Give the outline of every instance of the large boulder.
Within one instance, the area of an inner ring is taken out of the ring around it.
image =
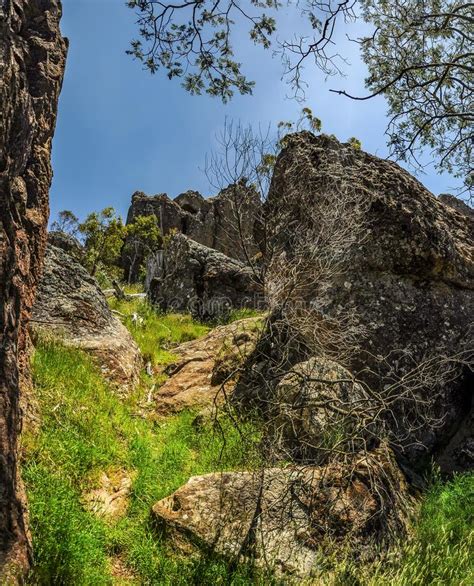
[[[164,310],[188,311],[200,319],[212,319],[224,317],[231,309],[256,308],[262,305],[261,288],[256,277],[251,268],[239,261],[198,243],[182,234],[175,234],[168,243],[163,253],[159,253],[162,262],[155,263],[153,257],[148,264],[147,282],[149,286],[147,291],[150,301]]]
[[[193,240],[208,247],[213,248],[232,258],[246,262],[259,253],[262,239],[261,216],[261,202],[255,190],[242,183],[229,186],[214,197],[205,198],[197,191],[188,191],[179,195],[173,201],[165,194],[149,196],[137,191],[132,197],[132,203],[127,216],[127,224],[132,223],[137,217],[145,215],[154,215],[164,237],[176,231],[185,235]],[[128,276],[129,273],[129,260],[124,257],[121,261]],[[131,278],[136,278],[137,274],[132,274]]]
[[[432,195],[423,185],[395,163],[375,157],[333,138],[303,132],[286,137],[286,145],[277,161],[267,204],[267,226],[268,250],[274,252],[270,259],[268,291],[280,290],[283,276],[302,265],[305,270],[298,284],[298,304],[309,309],[313,322],[301,330],[303,337],[312,330],[320,333],[317,351],[329,356],[374,391],[395,389],[406,401],[386,410],[388,416],[406,437],[400,449],[413,463],[442,451],[463,424],[472,403],[473,324],[474,306],[474,223],[472,215],[461,206],[457,209]],[[308,343],[305,353],[293,357],[295,363],[310,358],[315,349]],[[298,329],[306,312],[290,311],[290,323],[293,318]],[[260,369],[263,373],[273,367],[265,357],[260,356]],[[430,422],[417,417],[426,407],[431,411]],[[425,405],[411,401],[412,392],[421,398]],[[285,351],[285,343],[279,340],[278,347]],[[447,468],[456,468],[457,464],[452,461]],[[281,355],[273,359],[281,362]]]
[[[172,350],[176,360],[165,368],[165,372],[169,377],[155,394],[157,412],[161,415],[174,414],[186,409],[207,408],[225,401],[231,394],[246,359],[253,350],[263,325],[263,319],[256,317],[236,321],[228,325],[215,328],[202,338],[184,343]]]
[[[352,374],[338,364],[326,359],[313,357],[307,361],[297,364],[281,379],[276,388],[271,407],[271,433],[277,452],[282,459],[323,463],[338,454],[360,451],[374,443],[373,439],[377,431],[375,419],[380,407],[374,397],[368,394],[362,385],[353,379]]]
[[[71,235],[62,231],[58,230],[53,230],[48,233],[48,243],[57,248],[61,249],[65,252],[79,261],[81,260],[84,254],[84,248],[78,240],[78,239]]]
[[[450,194],[441,194],[437,197],[443,204],[452,208],[457,211],[474,219],[474,209],[469,206],[469,205],[459,198]]]
[[[353,555],[373,557],[382,545],[403,532],[406,524],[406,515],[409,499],[406,482],[389,451],[380,449],[369,454],[354,457],[353,461],[345,466],[333,465],[321,467],[309,466],[294,466],[283,468],[268,468],[253,472],[225,472],[193,477],[174,493],[155,504],[153,512],[156,521],[179,548],[189,551],[189,543],[212,550],[234,561],[249,561],[284,578],[284,583],[301,583],[302,579],[311,577],[315,579],[322,570],[325,555],[334,553],[334,546],[350,544]]]
[[[61,338],[66,345],[81,348],[93,355],[102,368],[105,375],[124,389],[132,386],[137,380],[141,364],[140,352],[127,329],[111,311],[97,282],[83,267],[64,251],[48,244],[45,259],[44,270],[33,311],[32,322],[33,331],[37,333],[45,332]]]

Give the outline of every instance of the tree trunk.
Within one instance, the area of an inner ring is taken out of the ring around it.
[[[0,0],[0,318],[0,584],[13,584],[21,581],[29,565],[31,553],[24,512],[25,504],[17,467],[18,435],[21,427],[20,390],[28,381],[28,339],[27,326],[41,269],[46,239],[46,230],[49,211],[48,197],[52,174],[50,163],[51,143],[55,124],[58,98],[63,76],[67,46],[59,31],[61,8],[59,0]]]

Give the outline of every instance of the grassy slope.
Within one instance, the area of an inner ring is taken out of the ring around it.
[[[150,517],[151,505],[183,484],[192,475],[223,469],[243,468],[252,463],[248,451],[243,450],[239,433],[224,419],[225,445],[221,434],[208,427],[196,432],[192,424],[194,415],[188,412],[158,424],[139,415],[136,408],[140,390],[125,403],[115,395],[89,357],[80,351],[65,348],[55,341],[39,342],[33,361],[34,380],[41,411],[41,433],[23,436],[23,474],[28,494],[35,555],[35,566],[30,584],[50,584],[99,585],[112,583],[109,558],[118,557],[127,564],[140,584],[219,584],[229,579],[229,570],[218,560],[175,557],[153,530]],[[144,306],[139,310],[146,320],[142,327],[131,328],[137,340],[154,360],[169,361],[172,355],[167,348],[176,343],[204,334],[208,329],[183,316],[157,317]],[[134,478],[130,505],[127,516],[114,524],[97,518],[82,506],[83,494],[96,486],[100,471],[113,472],[119,470],[128,471]],[[236,584],[249,582],[241,571],[231,578]],[[128,309],[137,309],[135,301]]]
[[[210,327],[194,321],[189,316],[181,314],[158,314],[151,306],[140,299],[133,299],[129,301],[119,301],[114,298],[110,300],[110,305],[113,310],[118,312],[124,323],[128,327],[141,350],[145,360],[150,360],[155,364],[165,364],[173,360],[172,349],[175,345],[201,337],[209,331]],[[133,320],[134,315],[143,321],[142,325]]]
[[[192,426],[193,414],[186,413],[159,423],[138,414],[137,406],[150,381],[144,380],[143,385],[126,403],[118,399],[87,356],[79,351],[65,348],[53,341],[43,341],[38,345],[33,364],[35,383],[41,410],[41,433],[24,435],[23,475],[28,494],[35,553],[35,567],[30,584],[53,584],[96,585],[131,582],[111,580],[110,558],[119,558],[131,569],[133,584],[254,584],[257,580],[249,576],[244,568],[234,572],[218,559],[176,556],[153,528],[149,514],[151,506],[159,499],[169,494],[193,475],[219,469],[243,468],[254,463],[251,447],[242,445],[240,436],[229,422],[223,422],[226,439],[209,428],[198,431]],[[473,503],[474,479],[472,475],[458,478],[448,485],[436,485],[425,499],[420,519],[411,543],[395,553],[393,562],[373,567],[361,583],[417,585],[445,584],[450,585],[473,584],[474,574],[469,552],[473,545]],[[135,326],[130,319],[125,319],[144,354],[156,364],[171,361],[173,344],[203,335],[208,329],[184,316],[159,316],[140,301],[113,304],[123,314],[137,313],[145,320],[141,326]],[[83,493],[96,486],[100,471],[126,470],[134,478],[128,514],[116,523],[106,522],[89,513],[82,505]],[[360,569],[344,567],[339,574],[339,584],[354,584],[354,577],[361,574]]]

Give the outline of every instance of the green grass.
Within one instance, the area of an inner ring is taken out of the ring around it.
[[[187,314],[163,314],[156,311],[146,302],[138,298],[123,302],[113,298],[109,302],[112,309],[119,312],[119,316],[130,331],[141,350],[146,360],[151,360],[153,364],[159,364],[163,365],[173,361],[172,348],[179,344],[203,336],[209,331],[210,327],[194,320]],[[138,322],[133,320],[134,314],[139,318]]]
[[[231,323],[235,321],[247,318],[258,317],[263,317],[263,312],[254,309],[248,308],[243,308],[241,309],[236,309],[232,310],[226,318],[224,323]]]
[[[414,525],[414,532],[408,544],[402,545],[398,551],[393,552],[394,559],[387,566],[379,568],[373,581],[374,584],[387,584],[399,586],[472,586],[474,582],[474,473],[457,476],[446,484],[438,480],[424,497],[419,517]]]
[[[192,424],[195,415],[186,412],[159,425],[136,415],[133,404],[123,403],[111,390],[90,358],[80,351],[66,348],[54,341],[40,341],[33,359],[34,380],[41,411],[41,431],[36,434],[25,434],[23,441],[23,475],[28,495],[35,556],[35,565],[30,584],[51,584],[98,585],[111,583],[108,559],[118,555],[135,574],[139,584],[193,584],[245,583],[245,571],[233,575],[221,560],[176,557],[154,532],[150,520],[150,509],[156,501],[168,495],[194,475],[222,469],[245,468],[252,464],[251,450],[246,450],[235,427],[225,418],[221,420],[225,436],[225,446],[221,435],[209,425],[198,431]],[[99,473],[111,469],[128,471],[134,480],[128,514],[114,525],[97,518],[82,505],[84,492],[94,487]],[[249,436],[256,434],[249,428]]]
[[[335,563],[328,573],[331,578],[320,583],[335,586],[470,586],[474,583],[474,474],[467,473],[455,477],[446,483],[439,480],[433,482],[431,488],[423,495],[418,513],[413,521],[410,535],[371,565],[359,564],[354,560]]]
[[[131,572],[133,584],[184,585],[230,585],[270,584],[269,580],[253,575],[248,567],[231,568],[221,559],[204,554],[180,555],[154,530],[150,512],[154,502],[170,494],[194,475],[225,469],[246,469],[258,465],[257,445],[260,435],[253,423],[243,423],[245,443],[233,424],[225,417],[220,418],[221,432],[208,425],[198,429],[193,425],[194,414],[188,412],[160,421],[144,416],[138,408],[140,389],[127,399],[119,399],[90,358],[81,351],[66,348],[54,340],[39,340],[33,361],[33,372],[41,419],[40,431],[28,431],[22,438],[22,473],[28,496],[35,562],[29,585],[104,585],[125,583],[112,579],[110,558],[119,558]],[[409,586],[471,586],[474,582],[474,478],[472,474],[457,477],[447,483],[436,482],[425,496],[410,539],[391,552],[386,559],[365,568],[352,562],[329,572],[336,580],[320,583]],[[205,334],[208,328],[183,315],[158,315],[142,300],[120,303],[114,300],[112,306],[126,316],[124,320],[144,353],[157,365],[170,362],[174,345]],[[96,487],[100,472],[125,471],[133,480],[129,506],[126,516],[113,522],[98,518],[85,508],[83,494]],[[143,324],[132,323],[133,312],[143,318]]]

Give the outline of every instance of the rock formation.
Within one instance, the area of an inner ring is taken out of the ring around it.
[[[156,521],[174,541],[175,546],[189,549],[190,542],[212,550],[234,561],[253,560],[259,567],[284,577],[284,583],[300,584],[302,579],[316,577],[325,553],[334,553],[335,546],[350,542],[353,555],[372,557],[382,543],[389,541],[393,534],[400,534],[406,524],[406,511],[409,500],[406,483],[389,451],[380,449],[365,456],[355,456],[353,462],[348,466],[304,467],[269,468],[253,472],[225,472],[193,477],[173,494],[155,504],[153,511]]]
[[[470,217],[471,219],[474,218],[474,209],[472,208],[459,198],[450,194],[441,194],[437,197],[442,203],[461,213]]]
[[[44,261],[44,269],[33,311],[32,326],[35,333],[45,332],[60,337],[65,344],[83,349],[93,355],[108,378],[120,385],[121,389],[136,382],[141,364],[140,352],[127,329],[112,313],[95,279],[76,261],[62,250],[48,244]]]
[[[84,253],[84,249],[80,242],[73,236],[64,232],[60,231],[50,231],[48,234],[48,243],[57,248],[59,248],[71,256],[76,260],[80,261]]]
[[[248,318],[215,328],[207,335],[202,338],[184,343],[172,350],[177,359],[164,370],[170,376],[160,387],[155,395],[157,412],[161,415],[174,414],[183,410],[210,407],[215,403],[221,404],[225,399],[221,386],[225,382],[225,391],[228,399],[240,373],[240,369],[249,355],[253,351],[263,324],[262,318]]]
[[[21,425],[19,403],[21,386],[23,390],[28,386],[27,326],[41,268],[46,240],[46,229],[48,214],[48,195],[52,174],[50,163],[51,143],[55,125],[58,98],[63,76],[67,46],[59,31],[61,8],[59,0],[4,0],[0,6],[0,129],[0,345],[2,349],[0,356],[0,485],[2,489],[0,501],[0,581],[5,584],[21,580],[21,574],[28,567],[30,555],[17,467],[17,439]]]
[[[269,249],[274,252],[270,261],[268,290],[281,286],[282,268],[295,266],[307,250],[304,286],[300,285],[298,302],[312,308],[314,318],[311,325],[328,338],[327,346],[320,348],[376,392],[395,382],[407,385],[421,375],[417,391],[424,385],[424,395],[437,422],[436,427],[419,423],[409,408],[389,413],[407,433],[406,458],[419,463],[422,456],[439,453],[468,416],[473,390],[472,368],[474,297],[474,223],[471,215],[444,204],[424,188],[419,182],[393,162],[379,159],[332,138],[304,132],[287,137],[286,146],[278,158],[267,204]],[[328,226],[336,237],[338,223],[346,226],[345,238],[350,238],[350,222],[357,212],[360,218],[353,228],[361,233],[340,259],[323,232]],[[332,263],[328,250],[338,263],[333,273],[326,271],[323,281],[311,278],[315,263]],[[262,356],[260,389],[270,392],[266,383],[269,366],[267,357]],[[294,234],[319,244],[315,249],[307,248]],[[310,358],[303,352],[293,363]],[[450,462],[450,469],[457,468],[456,462]],[[429,359],[434,367],[428,371]],[[409,429],[418,425],[418,432]]]
[[[201,319],[213,319],[223,317],[233,309],[263,307],[261,288],[251,268],[239,261],[198,243],[181,234],[175,234],[167,244],[163,253],[159,253],[163,260],[161,264],[151,261],[148,268],[147,283],[149,283],[147,294],[151,302],[164,310],[187,311]]]
[[[127,225],[140,215],[155,215],[158,225],[164,236],[176,231],[185,235],[197,242],[221,252],[228,256],[246,262],[248,257],[253,258],[260,250],[262,238],[261,219],[261,204],[257,193],[251,188],[240,184],[229,186],[214,197],[205,198],[196,191],[186,191],[172,200],[165,194],[149,196],[137,191],[132,197],[132,203],[127,216]],[[130,270],[125,257],[122,262],[126,275]]]
[[[277,161],[265,212],[267,216],[266,283],[270,313],[261,336],[248,347],[233,396],[244,417],[249,407],[257,407],[264,418],[262,468],[256,471],[219,473],[196,477],[153,507],[155,518],[179,547],[188,548],[190,542],[237,561],[252,559],[257,565],[283,576],[286,584],[309,578],[317,581],[318,561],[335,546],[346,544],[360,561],[403,533],[410,500],[406,478],[419,481],[416,470],[435,457],[445,473],[468,468],[474,465],[473,411],[474,219],[471,209],[445,196],[436,198],[402,168],[327,137],[303,132],[286,138],[284,148]],[[194,342],[184,346],[170,378],[170,397],[193,396],[193,377],[205,397],[214,383],[227,377],[212,346],[212,370],[204,348],[211,346],[212,332],[200,350],[204,354],[193,365]],[[188,262],[194,245],[178,236],[171,275],[177,292],[203,290],[181,277],[180,266],[189,274],[203,262]]]
[[[323,463],[332,456],[330,446],[337,442],[340,453],[344,450],[348,452],[360,451],[371,444],[371,439],[377,430],[365,425],[361,430],[358,420],[358,413],[373,402],[373,397],[367,394],[363,386],[354,380],[352,374],[336,363],[326,359],[313,357],[307,361],[295,365],[276,386],[270,422],[276,450],[280,458],[317,463]]]

